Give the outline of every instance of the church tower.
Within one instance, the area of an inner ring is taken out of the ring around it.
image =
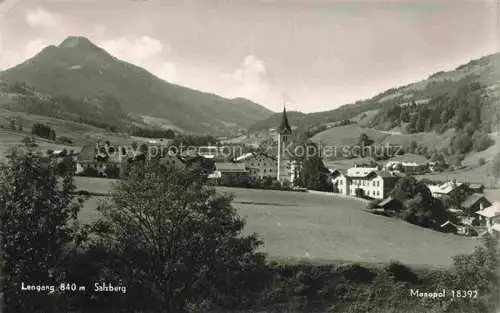
[[[289,156],[285,153],[286,151],[286,147],[291,139],[292,130],[289,124],[286,111],[286,107],[284,107],[281,122],[278,128],[278,153],[277,158],[278,162],[277,171],[277,180],[282,182],[286,179],[290,179],[288,171]]]

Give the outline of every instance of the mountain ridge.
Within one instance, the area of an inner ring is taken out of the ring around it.
[[[93,43],[87,37],[69,36],[58,45],[46,46],[40,53],[20,64],[0,73],[0,79],[10,83],[24,82],[43,93],[58,96],[67,96],[77,99],[92,97],[110,96],[117,99],[125,111],[137,116],[144,115],[152,116],[170,121],[179,128],[192,133],[209,133],[217,135],[237,134],[244,131],[252,124],[271,115],[272,111],[250,100],[241,98],[231,99],[170,83],[156,76],[145,69],[117,58]]]
[[[319,112],[305,113],[299,118],[295,120],[295,126],[305,130],[309,128],[342,121],[354,118],[369,111],[378,110],[384,110],[397,105],[404,105],[412,101],[419,103],[426,103],[435,97],[448,93],[453,93],[463,86],[471,82],[476,81],[486,86],[492,99],[500,99],[500,51],[468,62],[458,66],[454,70],[436,72],[421,80],[397,87],[388,89],[370,98],[357,101],[353,103],[345,104],[334,109]],[[264,120],[260,121],[249,127],[253,131],[264,131],[274,127],[273,121],[279,113],[277,113]],[[386,129],[384,125],[370,125],[373,126],[379,126]]]

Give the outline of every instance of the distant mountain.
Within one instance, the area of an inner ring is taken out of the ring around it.
[[[157,125],[159,120],[178,129],[189,132],[222,135],[235,134],[246,129],[255,123],[270,116],[273,112],[254,102],[243,98],[229,99],[169,83],[155,76],[144,69],[116,58],[84,37],[68,37],[58,46],[48,46],[35,56],[19,65],[0,73],[0,79],[9,83],[24,82],[42,93],[57,96],[66,96],[77,100],[107,97],[116,100],[124,112],[145,121],[154,117]]]
[[[473,83],[480,83],[484,88],[484,94],[487,95],[486,104],[483,108],[484,114],[483,119],[490,119],[486,123],[500,122],[500,52],[470,62],[460,66],[453,70],[438,72],[421,81],[407,85],[387,90],[371,98],[342,106],[332,110],[301,115],[290,124],[305,129],[334,122],[338,122],[348,119],[358,119],[366,113],[372,121],[369,126],[387,130],[395,123],[387,123],[387,119],[383,116],[387,111],[396,106],[402,106],[413,103],[419,104],[434,103],[442,105],[447,101],[454,101],[453,96],[461,89]],[[254,131],[265,130],[272,124],[260,121],[249,128]],[[453,107],[453,103],[447,103],[446,106]],[[436,101],[438,97],[443,97],[442,101]],[[373,113],[379,111],[378,115]]]

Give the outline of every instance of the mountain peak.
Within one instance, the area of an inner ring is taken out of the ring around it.
[[[82,36],[68,36],[59,46],[59,47],[64,48],[70,48],[86,46],[88,47],[92,47],[96,46],[87,38]]]

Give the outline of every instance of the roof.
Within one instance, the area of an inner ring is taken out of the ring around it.
[[[390,196],[384,199],[380,202],[376,205],[378,206],[382,206],[381,207],[386,205],[395,200],[392,196]]]
[[[245,161],[254,157],[262,156],[266,158],[269,158],[273,160],[276,160],[276,157],[273,156],[263,152],[254,152],[252,153],[248,153],[248,156],[245,155],[245,158],[244,158],[240,160],[236,159],[236,161]]]
[[[78,161],[81,162],[94,162],[96,153],[96,149],[95,145],[91,144],[85,144],[80,151],[78,158]]]
[[[365,178],[374,173],[379,176],[385,179],[386,178],[397,178],[399,177],[389,171],[381,170],[380,171],[376,168],[370,167],[354,167],[349,169],[348,169],[346,174],[345,175],[351,178]]]
[[[292,133],[292,130],[290,126],[286,112],[286,108],[284,106],[283,111],[281,122],[278,128],[278,132],[282,134],[288,134]]]
[[[463,185],[463,183],[459,182],[457,182],[454,186],[454,183],[450,181],[451,182],[447,182],[441,185],[427,185],[427,186],[432,193],[447,194],[448,194],[457,188]]]
[[[396,175],[389,171],[383,170],[379,171],[377,171],[377,175],[378,175],[383,178],[396,178],[400,177]]]
[[[484,185],[483,184],[471,183],[470,182],[469,187],[473,189],[477,189],[484,188]]]
[[[479,211],[475,213],[478,214],[482,216],[490,218],[496,216],[500,215],[500,203],[496,202],[495,201],[492,205],[480,211]]]
[[[221,178],[221,172],[219,171],[215,171],[207,176],[209,177],[207,178],[212,179],[217,178]]]
[[[240,163],[224,162],[218,162],[216,163],[215,164],[216,170],[222,172],[246,172],[246,170],[245,165]]]
[[[407,153],[408,154],[401,155],[397,155],[390,159],[390,161],[402,162],[415,163],[422,164],[426,164],[429,162],[428,161],[424,156],[415,154]]]
[[[458,228],[458,225],[455,224],[449,221],[446,222],[441,225],[440,226],[440,227],[444,227],[448,225],[450,225],[456,228]]]
[[[489,202],[485,197],[481,194],[474,193],[466,198],[462,203],[462,207],[467,208],[469,208],[482,199],[483,199]]]
[[[349,177],[359,178],[366,177],[370,174],[377,171],[379,169],[375,168],[355,167],[348,169],[346,175]]]
[[[252,153],[248,153],[244,154],[240,156],[235,159],[237,161],[243,161],[249,158],[254,156],[254,154]]]

